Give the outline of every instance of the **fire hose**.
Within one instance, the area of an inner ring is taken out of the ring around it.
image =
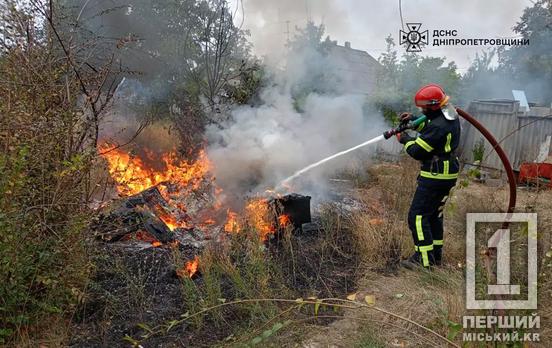
[[[516,182],[511,164],[506,154],[500,145],[494,137],[483,125],[467,112],[459,108],[456,108],[457,113],[467,121],[479,131],[492,146],[493,149],[495,150],[501,161],[508,178],[509,188],[509,201],[507,211],[508,215],[514,212],[516,201]],[[398,127],[385,132],[383,134],[385,139],[389,139],[391,137],[408,129],[416,129],[422,123],[428,119],[423,115],[411,120],[406,120],[401,122]],[[502,228],[507,228],[509,221],[504,221]]]
[[[513,213],[515,208],[517,192],[516,187],[516,181],[512,167],[510,162],[506,154],[503,149],[491,133],[478,121],[472,116],[470,114],[459,108],[456,108],[457,113],[472,125],[487,139],[494,149],[499,157],[501,161],[508,178],[509,188],[509,200],[507,212],[509,214]],[[506,220],[503,225],[503,229],[508,226],[508,222]]]

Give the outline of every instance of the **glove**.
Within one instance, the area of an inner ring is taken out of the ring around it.
[[[403,123],[403,122],[405,123],[411,120],[412,120],[412,113],[406,112],[404,112],[400,114],[399,119],[400,117],[400,122]]]
[[[410,141],[416,139],[406,133],[398,133],[396,136],[399,143],[403,144],[403,145]]]

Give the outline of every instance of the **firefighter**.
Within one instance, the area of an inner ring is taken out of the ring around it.
[[[449,98],[438,84],[429,84],[419,89],[414,98],[415,104],[428,119],[415,130],[419,132],[416,138],[404,133],[397,135],[399,142],[404,145],[405,152],[413,158],[421,162],[421,169],[417,181],[417,186],[408,215],[408,224],[413,236],[415,251],[409,258],[400,263],[410,269],[421,266],[428,268],[434,265],[441,265],[443,252],[443,209],[451,190],[455,186],[459,170],[459,161],[455,154],[460,138],[460,125],[455,108],[448,104]],[[416,117],[409,113],[402,113],[400,121],[414,120]]]

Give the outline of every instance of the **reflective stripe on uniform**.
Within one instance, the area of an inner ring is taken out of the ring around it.
[[[430,264],[429,263],[428,251],[434,250],[433,249],[433,245],[429,245],[427,246],[420,246],[418,247],[420,254],[421,252],[422,259],[422,263],[424,267],[429,267]]]
[[[438,246],[443,246],[443,240],[434,240],[433,243],[433,245]]]
[[[422,215],[416,215],[416,228],[417,236],[419,241],[423,241],[424,240],[424,236],[422,226]]]
[[[434,150],[434,148],[426,142],[420,137],[417,137],[415,141],[416,143],[417,144],[422,147],[422,148],[428,152],[430,152]]]
[[[445,147],[444,148],[445,152],[451,152],[451,146],[452,134],[449,132],[447,135]]]
[[[420,171],[420,176],[422,177],[434,179],[445,179],[443,180],[457,179],[458,177],[458,173],[448,174],[433,173],[426,171]]]
[[[444,160],[443,162],[444,166],[443,174],[448,175],[449,173],[449,162],[448,160]]]
[[[409,141],[404,145],[404,150],[406,151],[409,147],[415,143],[415,141],[413,140]]]

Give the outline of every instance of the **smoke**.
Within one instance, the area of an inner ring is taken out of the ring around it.
[[[153,121],[151,113],[145,111],[142,96],[147,94],[147,90],[138,80],[124,79],[117,88],[114,100],[107,113],[103,116],[100,124],[98,141],[100,146],[105,146],[107,150],[113,146],[122,146],[124,151],[128,151],[142,160],[145,165],[152,169],[159,171],[165,170],[165,162],[158,160],[168,153],[177,151],[179,147],[179,137],[170,121],[158,120]]]
[[[379,112],[371,111],[364,95],[347,93],[348,87],[346,82],[339,78],[339,66],[333,66],[332,58],[307,46],[299,51],[289,53],[287,69],[273,72],[270,85],[261,91],[259,105],[237,107],[231,113],[230,120],[221,127],[211,126],[207,128],[208,155],[213,163],[217,181],[225,191],[240,196],[262,192],[275,187],[284,179],[303,167],[335,153],[356,145],[382,133],[386,126]],[[326,164],[307,173],[292,184],[293,190],[317,196],[321,195],[327,187],[327,176],[347,167],[354,155],[349,155]],[[300,91],[311,91],[303,98]]]
[[[292,39],[297,27],[302,27],[309,21],[322,23],[327,27],[332,29],[332,33],[338,33],[349,32],[350,26],[347,9],[340,1],[334,0],[299,1],[291,0],[272,1],[268,0],[230,0],[236,10],[236,21],[239,25],[243,19],[244,28],[249,29],[251,35],[250,39],[254,46],[255,55],[263,56],[268,64],[277,65],[286,59],[284,48],[288,39]]]

